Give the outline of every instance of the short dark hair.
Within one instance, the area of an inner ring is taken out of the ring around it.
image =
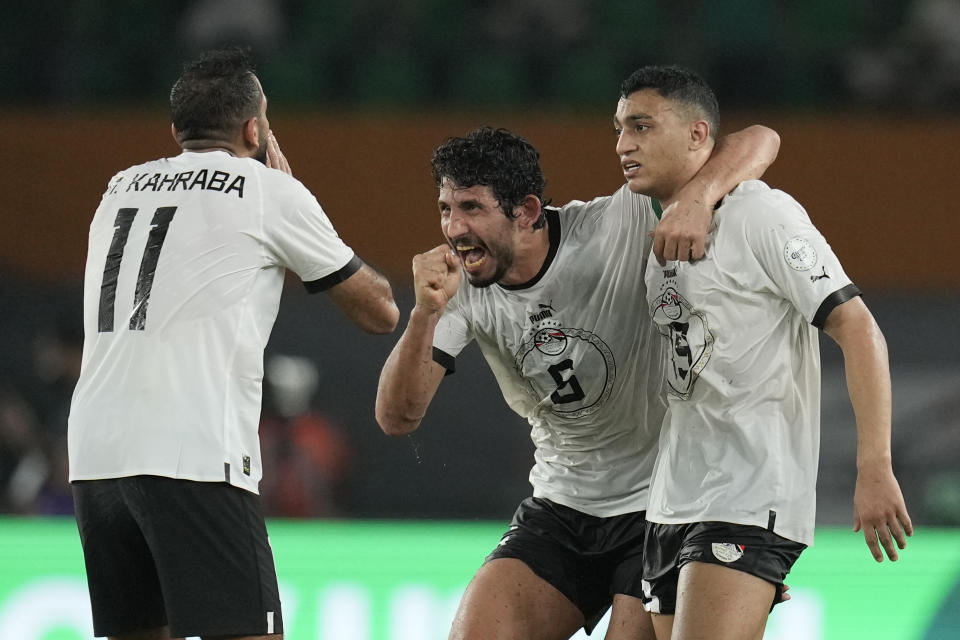
[[[223,139],[231,137],[236,128],[246,120],[260,113],[262,95],[248,51],[237,46],[204,52],[199,58],[185,65],[182,73],[172,88],[170,96],[171,116],[180,141],[199,139]]]
[[[711,137],[716,139],[720,123],[719,108],[715,94],[703,78],[691,71],[677,66],[645,66],[635,71],[620,84],[620,98],[626,98],[633,93],[645,89],[653,89],[663,97],[695,109],[702,118],[709,123]]]
[[[432,175],[439,188],[444,178],[450,178],[458,187],[467,188],[478,185],[490,187],[500,207],[507,216],[512,218],[514,209],[522,204],[527,195],[534,195],[543,203],[543,194],[546,183],[539,162],[539,153],[529,141],[505,129],[485,126],[471,131],[464,137],[451,137],[436,149],[431,158]],[[542,215],[533,226],[537,229],[544,227],[545,219]]]

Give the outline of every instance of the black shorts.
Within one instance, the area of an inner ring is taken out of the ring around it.
[[[91,600],[95,636],[115,635],[168,625],[172,636],[237,636],[282,633],[282,620],[276,572],[258,496],[225,483],[188,481],[154,476],[136,476],[124,478],[73,482],[73,493]]]
[[[676,611],[677,590],[680,568],[691,561],[723,565],[758,577],[774,585],[777,590],[770,608],[781,600],[784,579],[806,546],[782,537],[765,528],[720,522],[703,522],[676,525],[647,522],[643,569],[644,605],[651,612],[672,615]]]
[[[556,588],[580,609],[585,619],[584,629],[590,633],[611,605],[613,596],[618,593],[642,598],[641,574],[645,519],[643,511],[604,518],[589,515],[546,499],[532,497],[524,500],[517,509],[509,529],[503,536],[498,546],[487,557],[486,561],[501,558],[513,558],[521,560],[538,576]]]

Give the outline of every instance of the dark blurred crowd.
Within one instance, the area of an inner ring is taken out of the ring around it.
[[[0,103],[75,105],[158,103],[167,93],[181,61],[202,49],[229,42],[251,45],[276,101],[306,103],[313,107],[394,104],[413,106],[544,105],[572,108],[587,104],[606,109],[622,77],[643,63],[677,63],[695,69],[719,89],[720,104],[729,107],[835,108],[841,105],[960,110],[960,5],[954,0],[811,0],[799,2],[684,0],[356,0],[182,0],[109,3],[81,0],[66,5],[56,0],[10,0],[7,13],[18,18],[0,23]]]

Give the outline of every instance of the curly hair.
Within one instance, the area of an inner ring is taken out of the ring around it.
[[[655,90],[663,97],[678,103],[694,111],[697,117],[701,117],[708,122],[711,136],[715,139],[719,129],[720,119],[719,107],[715,94],[703,78],[691,71],[677,66],[645,66],[635,71],[622,82],[620,88],[620,98],[626,98],[633,93],[645,89]]]
[[[247,51],[237,46],[205,52],[199,59],[186,64],[181,75],[173,86],[170,95],[171,117],[181,142],[196,139],[227,139],[242,122],[260,113],[262,91],[256,78],[255,70]]]
[[[471,131],[464,137],[451,137],[436,149],[431,158],[432,175],[438,188],[446,177],[462,189],[478,185],[489,187],[506,217],[512,218],[514,209],[522,204],[527,195],[534,195],[543,202],[543,192],[546,184],[539,162],[539,153],[529,141],[505,129],[485,126]],[[533,227],[537,229],[544,227],[545,219],[543,212]]]

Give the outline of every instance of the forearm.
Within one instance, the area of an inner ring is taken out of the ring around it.
[[[391,287],[387,279],[367,264],[363,264],[360,269],[343,282],[330,289],[328,293],[331,299],[347,316],[356,325],[368,333],[391,333],[395,328],[399,318],[399,311],[395,303]]]
[[[445,370],[432,360],[432,346],[434,331],[441,314],[437,312],[429,312],[416,305],[402,336],[390,354],[382,370],[379,382],[376,403],[376,418],[384,432],[393,435],[402,435],[413,431],[418,427],[442,379]]]
[[[741,182],[762,177],[766,170],[776,159],[780,144],[779,136],[775,131],[761,125],[754,125],[720,138],[710,158],[693,178],[679,191],[675,200],[682,201],[686,199],[697,204],[714,205]]]
[[[824,328],[828,335],[835,340],[843,352],[847,386],[857,425],[857,464],[860,471],[876,465],[889,466],[891,461],[891,383],[886,342],[872,315],[860,299],[856,298],[836,307],[828,318]]]
[[[891,464],[891,384],[886,343],[875,323],[846,337],[841,347],[844,354],[847,386],[857,425],[857,467],[859,471],[878,465],[886,467]]]

